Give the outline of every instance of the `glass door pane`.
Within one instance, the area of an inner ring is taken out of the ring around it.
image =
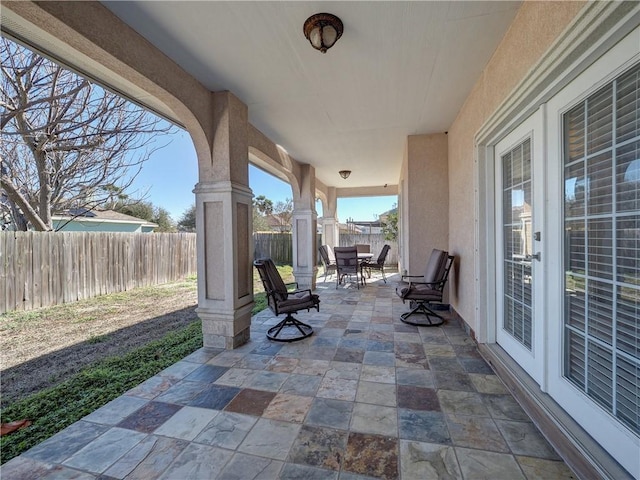
[[[636,66],[616,80],[602,88],[564,114],[564,217],[565,237],[564,252],[565,274],[564,324],[564,376],[603,409],[615,417],[635,434],[640,435],[640,130],[640,66]]]
[[[502,190],[503,206],[502,210],[503,250],[503,329],[530,351],[532,347],[533,327],[532,296],[532,244],[533,240],[532,223],[532,185],[531,162],[531,140],[527,139],[501,157],[502,169]]]

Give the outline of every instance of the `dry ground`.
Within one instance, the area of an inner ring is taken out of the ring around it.
[[[122,354],[161,337],[171,331],[187,325],[196,320],[197,291],[195,279],[182,282],[134,290],[126,292],[98,297],[85,301],[40,309],[29,312],[17,312],[0,315],[0,362],[1,402],[3,406],[32,393],[65,380],[87,365],[104,358]]]

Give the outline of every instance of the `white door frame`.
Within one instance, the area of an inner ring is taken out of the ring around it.
[[[545,356],[546,342],[546,326],[544,322],[544,279],[546,256],[542,245],[546,240],[546,233],[542,227],[542,221],[545,217],[545,203],[544,154],[546,147],[544,143],[543,126],[544,111],[540,108],[496,144],[494,151],[495,165],[494,199],[495,217],[496,274],[494,279],[496,312],[495,321],[496,342],[542,387],[546,385]],[[532,329],[531,350],[528,349],[502,328],[504,315],[503,308],[504,281],[503,274],[503,253],[502,218],[503,214],[502,195],[502,156],[514,147],[529,139],[531,144],[532,216],[531,230],[532,253],[540,255],[540,260],[531,260],[532,278],[532,296],[531,300],[532,316]],[[540,232],[541,237],[540,241],[533,240],[533,232]]]
[[[640,26],[587,69],[548,102],[549,155],[559,160],[549,167],[548,183],[549,193],[562,207],[549,212],[547,220],[555,234],[549,237],[549,280],[545,283],[549,300],[546,316],[556,319],[549,333],[549,375],[548,394],[566,411],[594,438],[610,452],[615,452],[620,463],[636,477],[640,479],[640,463],[637,456],[640,451],[640,438],[598,405],[564,376],[564,264],[564,228],[563,141],[563,114],[603,86],[611,82],[625,70],[640,61]]]

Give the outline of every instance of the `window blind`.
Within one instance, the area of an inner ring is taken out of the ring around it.
[[[503,329],[528,349],[532,348],[533,329],[532,320],[532,274],[531,259],[526,257],[531,254],[532,234],[531,230],[532,214],[531,143],[528,139],[501,156],[502,168],[502,177],[503,219],[502,223],[503,237]]]
[[[563,166],[564,170],[565,282],[564,323],[565,339],[564,375],[595,402],[638,435],[640,429],[640,64],[594,93],[563,116],[564,142]]]

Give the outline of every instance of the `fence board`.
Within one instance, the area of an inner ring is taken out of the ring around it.
[[[42,290],[42,259],[41,242],[39,237],[32,236],[31,247],[33,253],[32,256],[32,265],[31,300],[31,304],[29,308],[38,308],[41,306]]]
[[[16,303],[19,310],[24,310],[25,306],[24,297],[25,299],[25,285],[27,280],[26,275],[26,267],[27,257],[21,255],[19,260],[15,266],[15,272],[20,281],[16,282],[14,290]],[[16,251],[19,252],[27,251],[27,242],[26,240],[28,232],[21,232],[16,238]]]
[[[8,280],[15,278],[13,261],[8,260],[14,257],[14,251],[15,241],[8,236],[10,235],[3,235],[0,244],[2,247],[0,254],[2,257],[2,266],[3,270],[1,275],[3,284],[0,284],[1,287],[0,292],[4,297],[0,300],[0,306],[2,307],[2,311],[9,309],[9,304],[11,309],[15,308],[14,283]]]
[[[94,258],[94,243],[88,233],[83,234],[83,242],[85,255],[86,271],[86,277],[85,298],[91,298],[96,295],[96,286],[95,282],[96,274],[96,264],[92,260]]]
[[[63,290],[64,286],[63,271],[63,254],[64,252],[63,239],[62,235],[58,235],[52,237],[51,248],[51,262],[50,264],[52,268],[51,282],[52,292],[51,299],[53,305],[64,303],[64,294]]]
[[[138,287],[179,280],[187,276],[195,275],[197,270],[196,247],[196,235],[192,233],[168,234],[115,233],[107,232],[0,232],[0,313],[18,309],[22,310],[70,302],[103,294],[127,290]]]

